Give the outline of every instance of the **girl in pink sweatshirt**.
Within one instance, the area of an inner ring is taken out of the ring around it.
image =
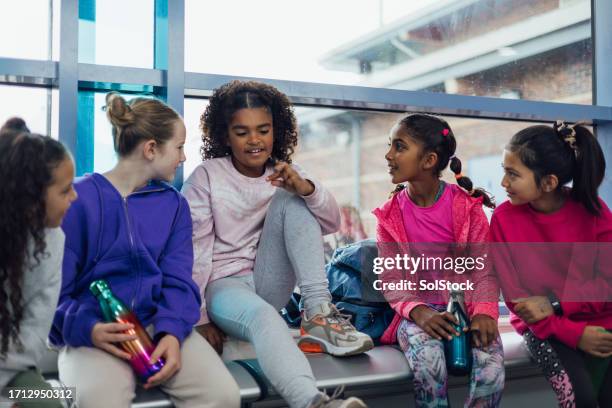
[[[503,166],[505,174],[501,184],[508,193],[508,200],[495,210],[491,223],[491,238],[494,243],[495,264],[505,301],[512,312],[511,323],[523,337],[533,357],[542,368],[556,395],[560,406],[567,407],[612,407],[612,371],[609,367],[609,358],[612,354],[612,334],[605,331],[612,329],[612,245],[612,214],[604,202],[598,198],[597,190],[604,177],[605,162],[602,150],[593,134],[583,126],[570,126],[558,121],[552,126],[539,125],[526,128],[514,135],[504,151]],[[592,385],[602,381],[603,385],[597,391]],[[594,371],[588,368],[594,366],[600,367]],[[565,187],[571,181],[573,186]]]
[[[186,180],[182,190],[190,205],[193,222],[194,265],[193,276],[200,288],[203,300],[200,320],[196,329],[220,352],[224,334],[251,342],[263,371],[274,387],[291,407],[364,407],[363,403],[355,398],[335,402],[317,390],[313,374],[305,357],[295,343],[278,311],[286,304],[297,282],[304,300],[304,308],[299,346],[304,351],[326,352],[335,355],[361,354],[374,346],[370,337],[357,331],[332,303],[324,268],[323,235],[337,231],[340,223],[340,212],[332,194],[290,160],[297,142],[297,126],[292,106],[286,96],[273,87],[262,83],[234,81],[215,90],[202,117],[203,161]]]
[[[455,155],[456,141],[449,124],[439,117],[422,114],[412,114],[401,120],[391,131],[389,150],[385,156],[393,184],[399,184],[389,201],[373,212],[378,219],[377,232],[379,257],[394,258],[398,255],[438,255],[442,252],[464,249],[470,257],[482,256],[488,236],[488,223],[481,205],[494,206],[484,190],[473,188],[471,180],[461,174],[461,162]],[[447,380],[443,340],[458,334],[450,323],[455,322],[454,316],[444,310],[450,297],[447,291],[392,290],[384,293],[396,313],[394,320],[381,339],[382,343],[393,343],[397,338],[412,370],[417,407],[448,407]],[[503,350],[497,327],[499,290],[496,282],[489,274],[488,267],[465,274],[474,284],[474,289],[465,292],[474,348],[470,390],[466,406],[491,407],[499,405],[504,384]],[[407,275],[395,268],[382,275],[385,282],[396,283],[407,277],[412,283],[417,283],[419,274]],[[449,163],[460,186],[445,183],[439,176]],[[432,276],[435,271],[427,270],[421,277]]]

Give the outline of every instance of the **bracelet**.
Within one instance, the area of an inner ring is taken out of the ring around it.
[[[550,292],[547,296],[553,309],[555,315],[560,316],[564,315],[563,314],[563,310],[560,301],[556,295],[552,292]]]

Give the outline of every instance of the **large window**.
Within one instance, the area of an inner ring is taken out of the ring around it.
[[[59,59],[59,0],[20,0],[18,1],[3,2],[0,17],[0,57],[6,57],[42,60]]]
[[[603,144],[609,156],[610,107],[606,75],[601,63],[610,57],[592,48],[609,49],[609,35],[593,42],[590,34],[608,23],[590,9],[608,11],[606,0],[357,0],[265,1],[135,0],[25,0],[7,3],[0,15],[0,67],[0,121],[14,115],[23,116],[33,130],[61,138],[75,154],[78,174],[109,170],[116,162],[110,128],[102,108],[106,91],[118,90],[130,98],[140,91],[158,96],[184,114],[188,136],[183,174],[177,173],[177,186],[201,161],[199,120],[213,89],[230,80],[251,77],[276,85],[295,102],[301,139],[294,160],[331,188],[341,204],[353,207],[364,220],[368,234],[374,233],[370,210],[382,202],[391,188],[383,158],[390,126],[407,111],[427,111],[446,115],[459,139],[459,156],[474,182],[501,197],[499,159],[505,142],[519,129],[531,123],[558,119],[594,121],[604,136]],[[60,21],[74,37],[78,26],[78,56],[73,53],[76,37],[62,41],[62,61],[58,61]],[[592,106],[592,89],[598,87],[599,106]],[[607,200],[612,192],[608,177],[602,189]],[[594,76],[593,57],[600,71]]]
[[[154,0],[81,0],[80,11],[79,36],[79,62],[131,67],[152,68],[154,60]]]
[[[384,156],[387,151],[390,129],[404,114],[297,107],[295,111],[299,126],[299,140],[294,161],[331,190],[341,206],[354,209],[359,214],[367,235],[373,236],[375,232],[375,220],[370,211],[383,203],[393,189]],[[449,117],[443,117],[449,122],[457,139],[458,148],[456,153],[463,165],[463,173],[472,178],[475,186],[484,188],[494,195],[498,204],[506,200],[505,194],[500,184],[503,173],[501,167],[503,148],[515,132],[533,124],[525,122],[502,121]],[[187,141],[185,149],[187,160],[184,166],[184,173],[186,178],[201,161],[200,152],[201,143],[200,117],[208,103],[205,99],[185,99],[185,119],[187,131]],[[456,183],[453,175],[448,169],[442,176],[448,183]]]
[[[0,85],[0,125],[5,122],[8,118],[16,116],[25,120],[31,131],[45,135],[50,135],[57,139],[58,137],[58,95],[57,90],[52,90],[47,88],[4,85]]]
[[[591,9],[589,0],[440,0],[410,1],[388,0],[371,1],[337,0],[247,2],[239,0],[228,0],[221,3],[186,0],[186,34],[185,71],[285,79],[470,95],[591,104],[592,74]]]

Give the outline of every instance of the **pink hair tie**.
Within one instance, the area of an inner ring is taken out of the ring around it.
[[[442,130],[443,137],[444,136],[448,136],[449,132],[449,129],[446,129],[446,128]]]

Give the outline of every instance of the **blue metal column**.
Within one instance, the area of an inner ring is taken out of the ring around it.
[[[609,65],[612,63],[612,1],[606,0],[592,0],[593,51],[593,104],[603,106],[612,106],[612,70]],[[609,169],[612,165],[612,122],[598,123],[596,127],[596,134],[604,152],[607,164],[606,175],[603,183],[600,189],[600,195],[610,208],[612,205],[612,170]]]
[[[155,40],[154,69],[166,70],[166,86],[160,91],[158,96],[162,98],[182,116],[184,109],[184,49],[185,43],[184,38],[185,4],[184,0],[155,0]],[[175,178],[174,184],[178,189],[183,183],[183,168],[179,166]],[[170,2],[173,7],[168,7]]]
[[[94,168],[94,119],[95,93],[91,91],[79,90],[78,95],[78,114],[77,171],[77,175],[93,172]],[[80,63],[95,63],[95,34],[96,12],[96,0],[79,0],[79,54],[78,58]]]
[[[78,90],[78,11],[79,6],[78,0],[62,0],[61,6],[60,35],[61,40],[60,49],[60,56],[58,73],[59,79],[59,140],[63,142],[75,157],[77,164],[77,175],[78,173],[77,134]]]

